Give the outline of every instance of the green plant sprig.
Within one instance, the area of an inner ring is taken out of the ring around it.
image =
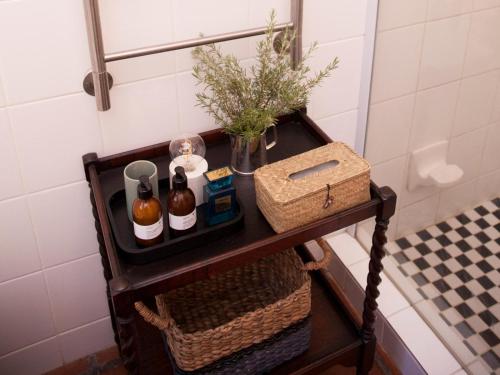
[[[255,138],[264,132],[267,127],[273,124],[278,116],[294,111],[307,105],[310,92],[338,67],[339,61],[337,57],[322,70],[313,74],[306,63],[318,46],[314,42],[294,70],[289,52],[296,36],[293,31],[285,30],[277,52],[274,51],[273,43],[276,18],[274,9],[268,22],[265,38],[257,43],[256,63],[248,69],[243,66],[233,54],[224,55],[218,46],[211,44],[193,49],[193,57],[197,62],[193,69],[193,75],[203,90],[196,94],[198,105],[205,109],[228,134],[240,135],[248,139]]]

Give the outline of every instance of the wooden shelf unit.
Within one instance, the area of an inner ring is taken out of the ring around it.
[[[354,318],[336,294],[331,275],[326,271],[313,272],[313,299],[312,304],[313,326],[311,345],[307,352],[275,369],[272,374],[314,374],[333,365],[356,366],[358,373],[365,374],[372,368],[376,345],[374,326],[376,303],[386,240],[385,234],[389,221],[395,210],[396,194],[388,187],[380,188],[371,183],[371,201],[290,231],[279,234],[274,232],[256,206],[253,178],[236,176],[235,181],[238,196],[245,209],[245,227],[240,231],[197,248],[145,265],[132,265],[124,262],[116,248],[106,211],[105,197],[123,184],[123,169],[129,162],[140,159],[149,159],[157,164],[160,178],[167,178],[169,161],[168,142],[111,156],[100,158],[94,153],[84,155],[83,160],[87,179],[91,190],[90,195],[105,278],[108,283],[107,291],[115,337],[121,351],[122,358],[128,371],[133,374],[168,374],[171,369],[163,349],[159,330],[145,323],[134,310],[133,303],[141,299],[152,308],[155,295],[259,259],[294,246],[304,258],[311,257],[301,244],[375,216],[376,222],[371,253],[362,324],[358,327]],[[278,127],[278,145],[268,152],[270,163],[326,144],[332,141],[302,110],[280,119]],[[218,130],[201,134],[207,145],[206,157],[210,167],[215,168],[229,164],[230,149],[228,137]]]

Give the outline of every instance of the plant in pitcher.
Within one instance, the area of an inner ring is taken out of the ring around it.
[[[316,48],[318,43],[313,44],[293,69],[289,50],[295,38],[295,33],[287,29],[279,40],[273,40],[276,18],[274,10],[270,17],[264,39],[257,43],[255,64],[249,67],[243,66],[234,55],[224,53],[214,44],[198,47],[192,51],[196,64],[193,69],[193,74],[202,90],[196,94],[198,105],[205,109],[231,138],[232,150],[231,166],[236,173],[244,175],[253,173],[255,169],[266,163],[266,151],[276,143],[276,131],[275,124],[278,117],[306,106],[311,90],[318,85],[338,67],[339,59],[335,58],[322,70],[313,74],[306,63]],[[266,130],[273,126],[275,141],[270,144],[266,144]]]

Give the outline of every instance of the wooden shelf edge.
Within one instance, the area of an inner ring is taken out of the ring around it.
[[[375,216],[381,201],[376,197],[369,201],[331,216],[286,232],[258,241],[246,246],[212,257],[201,262],[180,267],[167,274],[153,276],[149,279],[144,279],[142,274],[140,280],[136,280],[133,270],[122,274],[119,278],[125,278],[129,282],[132,293],[140,290],[141,295],[154,296],[160,290],[166,290],[179,287],[244,264],[256,261],[263,257],[271,255],[276,252],[302,244],[369,218]]]

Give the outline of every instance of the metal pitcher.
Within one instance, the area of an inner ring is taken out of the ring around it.
[[[267,163],[267,151],[276,145],[277,141],[277,130],[275,125],[273,124],[258,136],[250,140],[238,135],[230,135],[231,146],[232,150],[231,161],[231,167],[236,174],[246,176],[253,175],[254,171]],[[272,128],[273,130],[273,135],[274,139],[271,143],[267,144],[266,131]]]

